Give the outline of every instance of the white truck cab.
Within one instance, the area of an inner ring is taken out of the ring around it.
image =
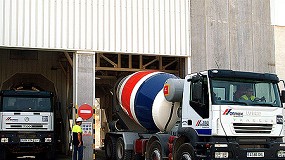
[[[43,159],[54,159],[55,155],[55,141],[54,114],[53,93],[48,91],[17,90],[2,90],[0,93],[0,140],[1,138],[0,147],[0,160],[10,158],[15,155],[27,155],[31,154],[40,156],[42,160]]]

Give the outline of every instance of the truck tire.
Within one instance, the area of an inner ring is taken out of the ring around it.
[[[132,159],[137,160],[145,160],[145,157],[139,154],[134,154],[133,156],[134,158]]]
[[[7,158],[7,152],[5,148],[4,147],[0,147],[0,160],[6,160]]]
[[[132,159],[132,151],[130,150],[125,150],[125,145],[124,141],[122,137],[120,137],[117,139],[116,148],[116,159],[119,160],[128,160]]]
[[[180,146],[175,154],[177,154],[174,156],[178,159],[176,160],[193,160],[194,158],[194,149],[191,144],[187,143],[185,143]]]
[[[46,155],[46,160],[55,160],[56,159],[55,152],[54,150],[47,152]]]
[[[49,152],[44,152],[39,154],[35,157],[37,157],[37,159],[42,160],[55,160],[56,159],[55,152],[53,151],[47,151]]]
[[[146,160],[162,160],[162,148],[160,142],[157,140],[153,141],[149,146],[146,154]]]
[[[116,141],[114,137],[108,136],[105,140],[104,142],[105,146],[105,155],[107,160],[115,160],[116,158],[116,153],[115,155],[116,147]]]

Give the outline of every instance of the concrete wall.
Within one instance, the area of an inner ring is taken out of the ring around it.
[[[279,78],[285,80],[285,17],[284,19],[285,11],[284,9],[285,5],[285,1],[283,0],[271,0],[271,22],[273,26],[274,24],[274,31],[275,49],[276,69],[276,73],[278,74]]]
[[[285,26],[276,26],[274,27],[275,41],[275,50],[276,68],[276,72],[280,79],[281,79],[285,80]]]
[[[191,63],[192,72],[212,68],[217,68],[239,70],[262,72],[275,72],[274,43],[274,32],[270,22],[270,0],[191,0],[190,6],[191,16]]]

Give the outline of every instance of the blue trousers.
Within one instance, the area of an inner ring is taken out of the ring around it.
[[[83,158],[83,146],[78,147],[77,145],[73,145],[74,147],[73,160],[82,160]],[[78,159],[77,157],[78,154]]]

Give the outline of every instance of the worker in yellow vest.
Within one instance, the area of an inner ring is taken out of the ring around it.
[[[80,117],[79,116],[76,120],[76,124],[74,125],[72,129],[73,135],[73,143],[74,147],[73,160],[82,160],[83,158],[83,149],[82,132],[82,128],[80,127],[82,123],[83,119]]]
[[[247,88],[249,89],[246,89],[245,94],[240,97],[240,100],[245,100],[248,101],[246,100],[254,101],[256,97],[253,95],[253,90],[251,88]]]

